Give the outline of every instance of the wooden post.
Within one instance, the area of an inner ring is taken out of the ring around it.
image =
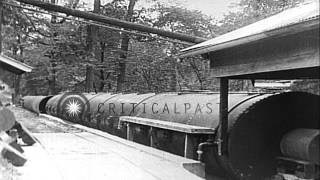
[[[193,139],[191,135],[187,133],[185,133],[185,142],[184,153],[184,157],[191,159],[195,158],[193,156],[194,154],[193,149],[194,151],[194,146]]]
[[[219,115],[219,130],[218,147],[218,154],[220,155],[224,155],[227,151],[227,145],[228,117],[228,90],[229,84],[228,86],[229,81],[228,78],[220,78],[220,96]]]
[[[155,138],[154,136],[155,136],[153,127],[150,126],[149,132],[150,136],[150,147],[155,147],[155,140],[154,142]]]
[[[127,123],[127,140],[132,141],[133,141],[133,128],[131,124],[129,123]]]

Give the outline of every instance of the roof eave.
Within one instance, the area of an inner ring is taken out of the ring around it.
[[[33,68],[33,67],[30,66],[26,64],[9,57],[6,56],[2,54],[0,56],[1,59],[0,59],[2,63],[6,64],[6,65],[11,67],[13,73],[20,74],[27,72],[31,72]]]
[[[245,44],[250,43],[268,38],[284,36],[298,33],[304,31],[318,28],[319,30],[319,15],[318,17],[310,20],[301,22],[283,27],[278,28],[267,31],[249,36],[236,39],[226,42],[209,46],[206,46],[198,48],[186,50],[182,50],[182,53],[178,54],[178,57],[183,58],[183,57],[199,55],[217,51],[220,50]]]

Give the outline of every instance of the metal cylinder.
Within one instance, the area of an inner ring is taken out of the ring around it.
[[[22,106],[26,109],[27,109],[36,113],[46,113],[46,111],[45,106],[47,102],[52,96],[24,96],[22,99]]]
[[[216,156],[221,166],[235,179],[244,179],[248,180],[263,179],[276,174],[276,170],[277,164],[276,157],[281,156],[280,143],[283,137],[286,133],[296,129],[319,129],[319,96],[313,94],[298,92],[289,92],[254,98],[241,104],[229,113],[228,146],[228,155],[224,156]]]
[[[58,103],[61,98],[62,98],[63,94],[58,94],[60,95],[56,95],[49,99],[46,104],[45,106],[46,108],[46,112],[51,115],[56,116],[58,116],[57,112],[58,108],[57,105],[58,107]]]
[[[281,151],[284,156],[292,158],[299,160],[302,160],[312,162],[319,165],[320,163],[320,147],[319,149],[320,143],[320,130],[318,129],[296,129],[291,131],[284,135],[281,141],[280,146]]]
[[[210,92],[208,93],[165,93],[157,94],[146,99],[137,106],[135,110],[134,116],[173,122],[191,125],[206,127],[217,128],[219,121],[219,101],[220,93],[214,93]],[[259,95],[260,94],[229,94],[229,109],[231,110],[236,106]]]
[[[137,93],[127,94],[113,94],[105,93],[89,98],[89,96],[86,96],[90,104],[90,113],[92,117],[88,124],[91,126],[95,126],[117,136],[124,137],[126,136],[126,132],[124,128],[120,129],[119,126],[119,116],[127,115],[131,115],[135,112],[134,108],[142,101],[149,97],[153,96],[155,93],[146,94],[142,94],[138,95]]]

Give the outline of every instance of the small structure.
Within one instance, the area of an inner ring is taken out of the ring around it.
[[[311,3],[284,11],[278,14],[252,24],[212,39],[188,48],[182,50],[181,57],[204,54],[210,58],[212,71],[213,75],[221,78],[226,77],[233,79],[280,79],[319,78],[319,2]]]
[[[202,55],[209,58],[212,70],[212,73],[215,77],[220,78],[220,99],[218,140],[217,140],[219,155],[224,156],[228,154],[227,150],[228,108],[228,83],[229,79],[252,79],[250,80],[260,79],[319,79],[320,72],[319,49],[319,2],[315,1],[295,8],[289,9],[270,17],[228,33],[182,50],[179,57],[184,57],[196,55]]]
[[[4,70],[12,73],[18,76],[18,79],[21,74],[32,71],[32,67],[26,64],[9,57],[6,56],[2,54],[0,56],[0,72]],[[17,80],[14,82],[14,86],[15,90],[14,93],[12,97],[12,101],[13,103],[17,103],[19,98],[16,97],[18,97],[20,93],[19,92],[20,84],[19,86],[20,80]]]

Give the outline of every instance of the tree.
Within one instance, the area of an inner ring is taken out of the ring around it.
[[[219,23],[220,24],[221,24],[219,32],[219,34],[222,34],[239,28],[250,24],[280,12],[286,9],[294,7],[302,3],[305,0],[242,0],[237,4],[236,5],[240,10],[235,12],[231,12],[225,16],[224,17]]]
[[[158,13],[158,18],[154,19],[153,26],[163,28],[169,30],[173,32],[178,32],[195,36],[210,38],[214,37],[214,33],[215,27],[213,18],[203,14],[199,11],[195,10],[189,10],[184,8],[171,6],[167,7],[162,4],[158,4],[154,10]]]
[[[3,39],[4,44],[3,48],[5,54],[21,61],[24,62],[24,58],[23,57],[26,49],[35,38],[29,38],[36,33],[41,33],[43,30],[31,28],[35,25],[31,19],[26,12],[17,10],[18,9],[6,6],[4,8],[4,13],[3,23],[4,27],[2,31],[5,35]],[[16,98],[20,93],[21,75],[14,75],[16,76],[9,75],[9,82],[14,82],[9,84],[13,87],[15,87],[15,91],[14,94]],[[33,18],[34,21],[37,21],[37,19]],[[10,2],[13,3],[15,2]]]
[[[22,81],[23,93],[42,94],[48,93],[51,75],[54,75],[56,92],[72,90],[84,91],[87,66],[93,67],[93,86],[94,91],[149,92],[175,91],[177,89],[209,89],[216,90],[216,80],[210,77],[210,70],[209,61],[200,57],[192,57],[180,60],[175,56],[185,45],[159,39],[157,35],[138,36],[106,28],[89,25],[85,23],[55,16],[51,19],[38,13],[31,13],[25,10],[20,11],[7,7],[8,11],[17,11],[8,13],[5,29],[8,33],[4,45],[7,53],[13,54],[13,47],[18,47],[17,53],[24,52],[20,59],[36,67],[32,73],[25,76]],[[123,20],[127,20],[173,32],[178,32],[196,36],[211,38],[251,22],[250,17],[256,20],[264,17],[267,10],[256,6],[253,1],[241,1],[242,10],[228,15],[221,21],[222,25],[216,25],[214,19],[198,12],[181,8],[158,4],[149,8],[134,8],[135,1],[121,0],[115,0],[109,3],[101,4],[96,0],[95,12]],[[65,6],[75,8],[79,7],[77,0],[66,1]],[[21,37],[20,42],[12,30],[15,25]],[[239,82],[235,84],[237,90],[243,83]],[[267,5],[260,5],[264,7],[273,7],[272,3]],[[270,14],[277,11],[273,9]],[[270,3],[262,1],[258,1],[262,3]],[[13,18],[17,19],[10,22]]]
[[[214,23],[215,20],[211,17],[207,16],[203,14],[199,11],[193,10],[189,10],[184,8],[171,6],[167,7],[162,4],[157,4],[153,12],[157,12],[158,15],[155,19],[151,20],[156,28],[157,27],[176,32],[178,32],[195,36],[210,38],[215,37],[215,31],[217,27]],[[187,46],[179,44],[171,43],[170,48],[167,49],[173,60],[172,64],[174,68],[175,66],[177,84],[179,89],[202,89],[211,89],[213,88],[212,84],[207,82],[213,82],[206,78],[209,77],[209,69],[210,69],[208,61],[199,56],[184,59],[178,62],[176,57],[174,57],[174,54],[178,54],[180,49],[184,48]]]
[[[117,91],[120,92],[122,91],[122,87],[125,80],[126,68],[126,61],[129,44],[130,39],[128,35],[125,33],[123,33],[122,36],[120,46],[121,44],[121,49],[119,61],[119,73],[117,79]],[[129,3],[126,15],[125,17],[126,21],[132,22],[133,20],[134,7],[137,0],[130,0]]]

